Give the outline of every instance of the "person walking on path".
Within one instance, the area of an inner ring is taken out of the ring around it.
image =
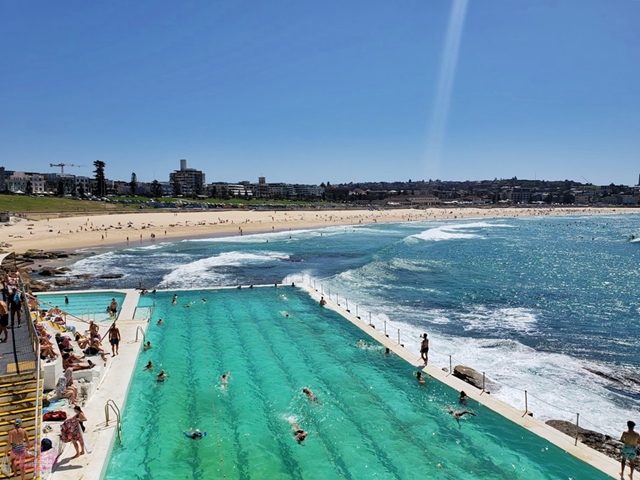
[[[10,453],[12,470],[17,474],[17,470],[21,470],[21,479],[25,480],[25,462],[29,440],[27,432],[22,426],[22,420],[18,418],[15,420],[13,429],[9,431],[8,441],[5,448],[5,455]]]
[[[0,335],[4,332],[4,338],[0,340],[1,343],[7,342],[8,338],[9,311],[7,305],[4,301],[0,301]]]
[[[640,442],[640,437],[639,433],[634,431],[635,425],[634,421],[627,421],[628,430],[623,432],[620,440],[624,443],[622,450],[621,468],[620,477],[622,480],[626,464],[626,461],[629,460],[629,471],[630,469],[629,478],[632,480],[635,467],[635,461],[637,454],[637,447]]]
[[[20,291],[14,288],[10,297],[11,326],[13,327],[14,325],[15,316],[17,316],[18,322],[18,329],[21,325],[21,317],[22,301],[22,297]]]
[[[422,360],[424,361],[424,362],[425,367],[428,363],[429,341],[429,340],[426,333],[423,333],[420,351]]]
[[[119,352],[119,343],[121,339],[119,330],[116,325],[116,322],[114,322],[109,329],[108,333],[109,337],[109,341],[111,345],[112,351],[112,356],[117,356]]]

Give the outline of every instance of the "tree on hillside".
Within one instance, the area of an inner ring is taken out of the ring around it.
[[[94,169],[96,184],[96,195],[99,197],[104,197],[106,193],[106,182],[104,170],[106,165],[104,161],[97,160],[93,162],[95,169]]]
[[[156,180],[155,179],[152,183],[151,189],[151,193],[154,198],[158,198],[162,196],[162,189],[160,183]]]
[[[135,172],[132,172],[131,176],[131,180],[129,184],[131,195],[135,197],[136,195],[138,185],[137,176]]]

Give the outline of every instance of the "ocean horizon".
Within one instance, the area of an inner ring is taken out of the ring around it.
[[[640,353],[637,348],[640,280],[640,251],[638,214],[421,221],[359,226],[344,226],[216,238],[201,238],[116,249],[83,258],[70,265],[70,274],[121,273],[121,279],[82,278],[80,288],[154,288],[165,289],[208,288],[224,285],[308,283],[336,299],[381,330],[385,328],[391,339],[397,339],[417,355],[422,332],[427,332],[431,340],[430,362],[440,367],[462,364],[486,373],[491,394],[522,410],[526,389],[529,410],[541,420],[562,419],[574,422],[579,412],[581,426],[618,437],[629,419],[640,421]]]

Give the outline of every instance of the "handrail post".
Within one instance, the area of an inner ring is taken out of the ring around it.
[[[449,375],[453,373],[452,366],[452,357],[453,356],[449,355]]]
[[[524,391],[525,405],[525,416],[528,412],[528,397],[527,390]]]
[[[398,327],[398,342],[396,343],[400,344],[400,330]]]
[[[348,304],[348,301],[345,297],[346,310],[349,314],[350,312]]]
[[[370,327],[372,325],[371,318],[371,312],[369,312],[369,323]]]
[[[387,333],[386,327],[387,323],[385,319],[384,324],[384,333],[386,337]]]
[[[483,372],[482,375],[483,375],[482,380],[482,391],[484,394],[485,390],[485,372]]]
[[[576,428],[575,441],[574,445],[578,446],[577,445],[579,432],[579,413],[577,413],[576,424]]]

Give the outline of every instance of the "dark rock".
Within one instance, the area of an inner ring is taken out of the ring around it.
[[[52,271],[46,268],[42,268],[38,273],[42,276],[50,276],[53,274]]]
[[[622,442],[608,435],[579,427],[577,428],[578,441],[589,447],[617,460],[620,460]],[[576,426],[572,422],[561,420],[548,420],[545,423],[574,439],[576,438]]]
[[[472,368],[462,365],[457,365],[454,367],[453,374],[454,376],[474,386],[479,389],[483,389],[483,377],[482,373],[478,372]],[[486,393],[490,393],[487,391],[493,388],[497,385],[485,378],[484,387]]]
[[[75,278],[82,279],[91,278],[95,275],[88,273],[84,273],[86,274],[80,274],[74,275]]]
[[[96,278],[105,279],[116,279],[121,278],[125,275],[121,274],[104,274],[100,275]]]
[[[43,250],[30,249],[25,252],[22,256],[25,258],[33,258],[31,259],[40,258],[50,258],[45,253]]]

